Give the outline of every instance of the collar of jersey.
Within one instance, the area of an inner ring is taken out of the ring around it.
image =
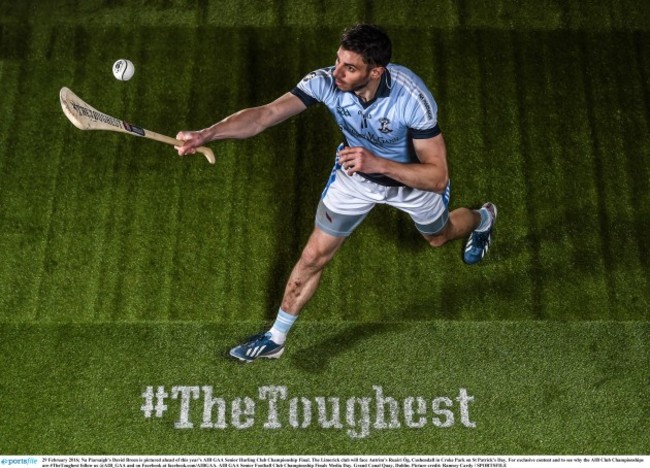
[[[384,98],[389,97],[392,86],[392,77],[388,68],[386,67],[375,96],[371,101],[365,102],[358,97],[353,91],[348,91],[353,94],[357,100],[362,106],[364,109],[370,106],[380,98]]]

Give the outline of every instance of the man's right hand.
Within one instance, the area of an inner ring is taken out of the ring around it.
[[[195,154],[196,152],[196,148],[203,145],[205,143],[205,139],[204,134],[200,131],[181,131],[176,135],[176,139],[184,142],[183,146],[174,146],[180,156]]]

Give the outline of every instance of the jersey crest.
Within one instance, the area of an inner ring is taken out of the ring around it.
[[[379,131],[382,133],[387,134],[392,132],[393,130],[389,128],[390,120],[386,118],[381,118],[383,119],[379,119],[380,126]]]

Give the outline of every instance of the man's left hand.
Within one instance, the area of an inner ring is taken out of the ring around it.
[[[357,172],[372,173],[382,173],[382,165],[383,159],[378,157],[370,151],[363,147],[346,147],[338,153],[339,158],[339,162],[348,175],[351,175]]]

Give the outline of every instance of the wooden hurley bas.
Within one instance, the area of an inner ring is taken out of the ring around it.
[[[82,130],[103,130],[119,132],[142,137],[158,141],[176,146],[183,146],[183,142],[174,138],[160,134],[135,126],[124,121],[108,115],[97,110],[85,102],[67,87],[63,87],[60,91],[60,101],[64,113],[71,122],[78,128]],[[215,164],[215,157],[213,151],[209,148],[201,146],[196,148],[197,152],[202,153],[211,164]]]

